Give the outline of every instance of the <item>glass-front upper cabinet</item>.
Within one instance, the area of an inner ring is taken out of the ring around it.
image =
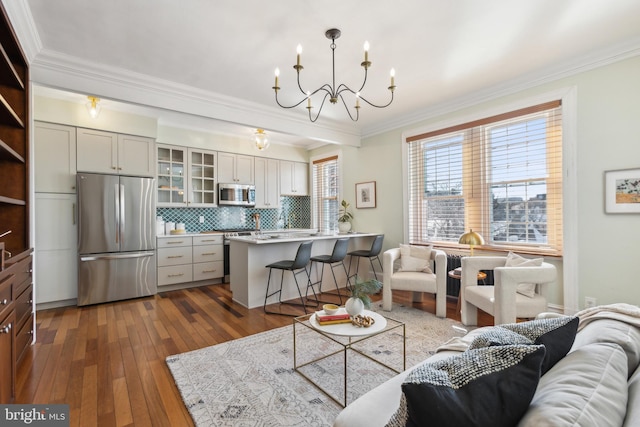
[[[179,206],[183,206],[187,205],[185,182],[185,175],[186,171],[185,158],[186,148],[158,145],[157,148],[157,185],[158,189],[157,200],[157,206],[162,207]]]
[[[158,189],[157,200],[157,207],[176,207],[180,206],[199,207],[207,207],[216,206],[217,201],[216,194],[216,152],[212,151],[194,149],[183,147],[158,144],[157,149],[157,185]]]
[[[216,186],[215,178],[216,152],[202,150],[190,149],[188,151],[189,158],[190,186],[188,194],[188,206],[207,207],[216,205]]]

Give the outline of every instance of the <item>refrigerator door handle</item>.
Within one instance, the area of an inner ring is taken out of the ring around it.
[[[119,184],[115,184],[114,194],[115,196],[115,220],[116,224],[115,231],[115,241],[118,245],[120,242],[120,199]]]
[[[119,216],[120,214],[119,224],[120,240],[122,241],[125,234],[125,188],[124,184],[120,184],[119,187],[120,207],[120,211]]]
[[[79,261],[89,261],[106,260],[110,260],[128,258],[136,258],[151,257],[155,255],[155,252],[147,252],[143,253],[120,254],[108,255],[99,255],[81,256]]]

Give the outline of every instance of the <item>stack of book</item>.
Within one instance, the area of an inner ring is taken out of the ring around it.
[[[326,325],[346,323],[351,323],[351,318],[349,314],[341,310],[337,313],[332,315],[328,315],[323,312],[325,311],[316,312],[316,319],[320,325]]]

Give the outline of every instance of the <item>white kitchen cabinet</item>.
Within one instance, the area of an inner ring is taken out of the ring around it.
[[[153,139],[138,136],[126,135],[90,129],[77,128],[77,171],[89,172],[153,177],[155,168],[154,143]]]
[[[48,193],[35,193],[35,284],[36,300],[38,304],[77,299],[77,233],[76,194]]]
[[[217,177],[219,183],[252,184],[254,184],[254,157],[250,156],[223,152],[218,152],[218,166]]]
[[[76,127],[40,122],[34,122],[34,129],[35,190],[36,192],[59,193],[76,193]]]
[[[192,207],[208,207],[215,206],[217,202],[216,191],[216,161],[217,153],[213,151],[192,149],[188,149],[188,201],[188,205]]]
[[[256,208],[278,208],[280,196],[279,173],[279,160],[256,157],[255,160],[256,199]]]
[[[166,207],[187,206],[186,192],[186,173],[187,169],[186,158],[188,149],[184,147],[176,147],[157,144],[157,186],[158,190],[157,197],[157,207]]]
[[[157,185],[158,189],[157,200],[157,207],[178,207],[182,206],[199,207],[215,207],[217,202],[216,191],[216,165],[217,153],[214,151],[194,149],[183,147],[157,144]]]
[[[194,281],[224,278],[224,256],[223,235],[207,235],[203,236],[193,236],[193,279]]]
[[[157,238],[157,282],[158,287],[174,284],[191,282],[193,277],[192,270],[192,238],[187,236],[182,236],[178,237]]]
[[[309,194],[308,185],[309,180],[308,175],[308,163],[293,162],[280,160],[280,195],[299,196],[305,196]]]
[[[222,234],[218,235],[208,235],[195,236],[178,236],[158,237],[157,241],[158,283],[159,287],[163,286],[217,279],[222,279],[224,275],[224,250]]]

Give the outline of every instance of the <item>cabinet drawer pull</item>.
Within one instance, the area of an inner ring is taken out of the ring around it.
[[[204,253],[201,255],[206,256],[211,256],[216,255],[216,252],[211,252],[213,253]]]
[[[171,241],[167,242],[167,244],[180,244],[185,242],[182,241]]]
[[[0,334],[5,334],[10,332],[12,327],[12,325],[10,322],[9,324],[3,327],[0,327]]]
[[[202,273],[214,273],[218,270],[216,269],[212,269],[214,270],[203,270]]]
[[[210,239],[206,240],[201,240],[201,242],[216,242],[216,240],[214,239]]]
[[[2,305],[6,305],[8,304],[8,300],[7,299],[3,299],[0,303]]]
[[[168,277],[177,277],[184,276],[184,273],[181,273],[177,274],[169,274]]]
[[[181,258],[185,256],[182,255],[175,255],[171,256],[166,257],[170,259],[175,258]]]

